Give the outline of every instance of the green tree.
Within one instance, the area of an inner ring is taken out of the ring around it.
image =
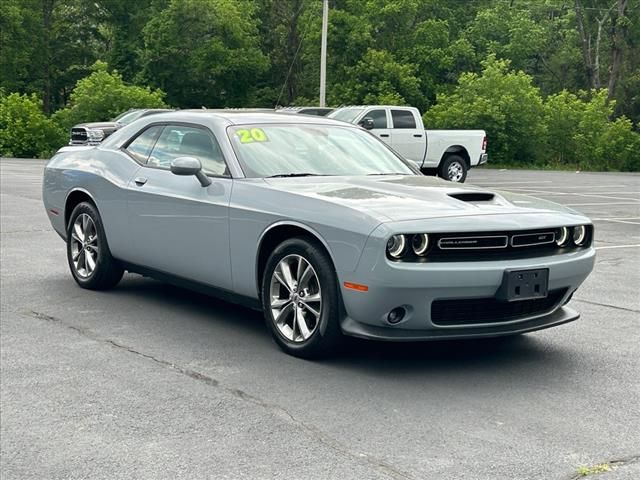
[[[268,68],[268,59],[259,48],[254,3],[247,0],[172,0],[169,5],[150,20],[144,28],[145,50],[143,54],[144,78],[151,84],[166,91],[170,102],[185,107],[217,107],[250,105],[254,99],[256,78]]]
[[[133,86],[125,84],[118,72],[107,72],[107,65],[103,62],[96,62],[92,68],[93,73],[77,82],[75,89],[71,93],[68,107],[55,113],[53,117],[62,127],[69,128],[74,124],[91,121],[106,121],[131,108],[156,108],[165,107],[164,94],[161,90],[153,90],[148,87]]]
[[[426,128],[465,128],[486,130],[490,143],[490,156],[496,162],[511,162],[523,166],[531,165],[535,162],[543,159],[541,146],[544,142],[545,128],[543,121],[544,111],[542,99],[530,76],[521,71],[516,72],[509,69],[509,61],[497,59],[491,54],[483,63],[482,74],[466,73],[461,76],[455,89],[451,94],[440,94],[437,98],[437,104],[424,115]]]
[[[369,50],[355,66],[346,68],[346,81],[335,88],[335,92],[332,97],[335,103],[366,104],[410,104],[419,106],[424,103],[420,90],[420,83],[415,75],[416,65],[398,63],[388,51]]]
[[[0,155],[7,157],[31,157],[46,158],[54,151],[64,145],[66,138],[66,133],[51,120],[42,113],[42,102],[35,94],[23,95],[16,93],[5,95],[0,89]]]

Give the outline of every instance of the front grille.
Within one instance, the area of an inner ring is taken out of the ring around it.
[[[71,129],[71,144],[86,144],[88,139],[87,131],[85,128],[77,127]]]
[[[427,254],[421,257],[414,255],[411,250],[400,260],[394,259],[390,260],[404,262],[464,262],[534,258],[538,257],[556,255],[587,248],[591,245],[593,234],[593,226],[587,226],[587,239],[584,245],[579,247],[570,242],[565,247],[557,247],[555,240],[559,235],[559,228],[512,231],[437,233],[429,233],[429,240],[430,246]]]
[[[446,299],[433,301],[431,307],[431,319],[434,324],[444,326],[497,323],[516,320],[550,312],[557,306],[566,293],[568,289],[556,289],[548,292],[547,297],[543,298],[509,302],[499,301],[495,297],[466,299]]]

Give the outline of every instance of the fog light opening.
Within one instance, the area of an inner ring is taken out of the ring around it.
[[[392,325],[396,324],[400,322],[404,319],[406,312],[406,310],[402,307],[396,307],[388,313],[387,318],[387,322]]]

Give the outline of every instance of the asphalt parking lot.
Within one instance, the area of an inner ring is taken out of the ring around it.
[[[43,161],[0,160],[1,192],[0,479],[158,478],[451,479],[575,479],[579,468],[610,462],[614,470],[595,477],[606,479],[640,479],[640,175],[472,169],[468,182],[494,188],[531,194],[566,204],[591,216],[596,226],[597,263],[595,271],[571,302],[583,315],[577,322],[511,339],[465,342],[398,344],[353,341],[344,356],[321,362],[302,361],[282,354],[271,340],[259,313],[128,273],[118,288],[105,293],[78,289],[67,270],[64,244],[51,228],[40,201]]]

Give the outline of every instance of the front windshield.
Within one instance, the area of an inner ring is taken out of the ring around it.
[[[330,113],[327,117],[330,118],[351,123],[362,113],[364,109],[358,108],[341,108],[343,109],[338,109]]]
[[[367,132],[353,127],[331,125],[301,124],[296,125],[273,124],[229,127],[228,134],[246,176],[255,178],[277,176],[316,175],[372,175],[395,174],[411,175],[415,172],[383,144]]]
[[[144,112],[144,110],[135,110],[133,111],[125,112],[114,119],[113,121],[121,124],[126,125],[132,122],[141,116]]]

